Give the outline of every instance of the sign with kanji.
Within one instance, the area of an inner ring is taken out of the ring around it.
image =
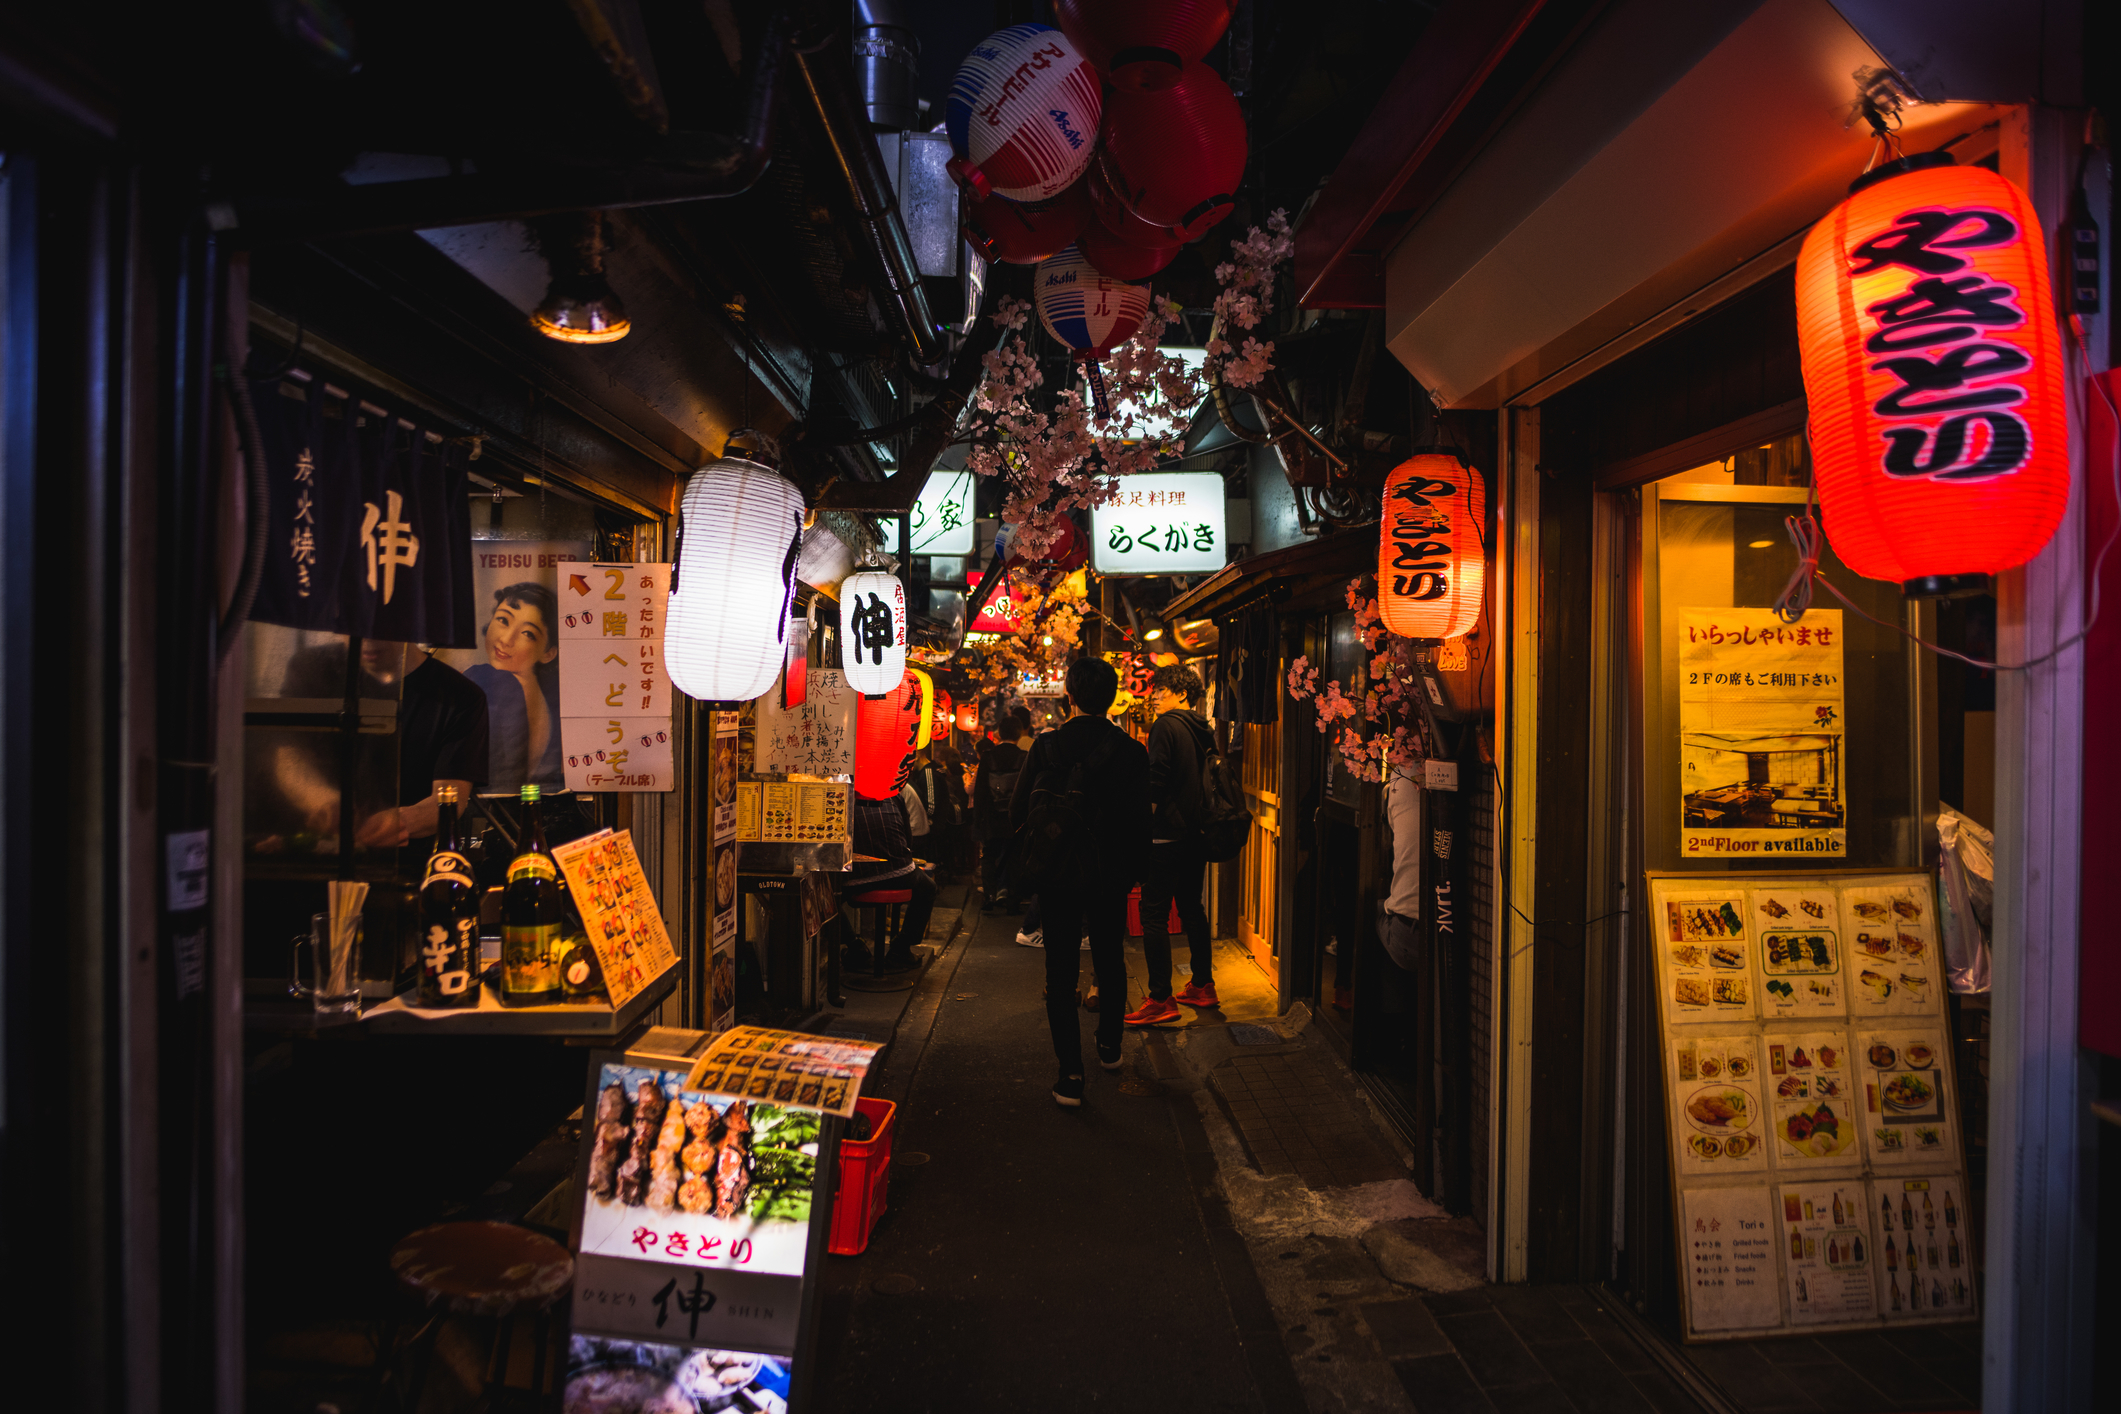
[[[448,441],[375,404],[328,390],[319,382],[302,389],[290,383],[255,399],[267,481],[267,557],[251,617],[260,622],[395,641],[468,648],[475,637],[467,483],[462,457]]]
[[[671,711],[673,692],[664,663],[664,619],[669,596],[670,565],[586,563],[563,566],[559,578],[560,699],[566,786],[577,791],[667,791],[675,788]]]
[[[558,846],[552,853],[565,875],[590,942],[597,955],[614,1010],[618,1010],[677,961],[675,952],[627,831],[606,831]]]
[[[976,475],[968,470],[938,469],[930,473],[908,516],[912,555],[969,555],[975,550],[974,499]],[[899,554],[897,517],[883,516],[878,519],[886,552]]]
[[[1811,610],[1793,625],[1766,608],[1683,609],[1679,614],[1680,794],[1682,851],[1689,857],[1846,856],[1843,616],[1839,610]]]
[[[1224,482],[1217,473],[1147,473],[1121,477],[1113,500],[1092,509],[1092,566],[1102,574],[1130,575],[1206,573],[1222,569],[1227,562]]]
[[[857,696],[839,669],[814,669],[809,672],[806,698],[798,707],[783,709],[772,693],[758,700],[754,711],[756,727],[752,771],[756,776],[799,775],[840,780],[852,775],[855,746],[855,707]]]

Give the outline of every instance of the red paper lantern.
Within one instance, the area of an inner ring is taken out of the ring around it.
[[[954,700],[951,694],[938,686],[935,690],[934,714],[931,740],[936,737],[947,737],[951,730],[954,718]]]
[[[1060,28],[1117,89],[1153,91],[1177,82],[1186,63],[1202,59],[1224,33],[1236,8],[1234,0],[1056,0],[1055,17]]]
[[[1158,273],[1172,262],[1183,247],[1175,242],[1153,247],[1133,244],[1112,233],[1098,217],[1093,217],[1082,224],[1077,243],[1080,252],[1100,274],[1117,280],[1139,281]]]
[[[994,196],[981,200],[967,196],[962,231],[966,240],[988,261],[1015,264],[1034,264],[1054,256],[1074,242],[1089,220],[1089,205],[1085,182],[1079,181],[1051,201],[1025,205]]]
[[[1416,639],[1447,639],[1464,635],[1477,624],[1484,598],[1486,556],[1482,537],[1485,524],[1485,486],[1480,473],[1447,454],[1421,454],[1404,461],[1388,475],[1384,491],[1378,574],[1378,602],[1383,623],[1393,634]]]
[[[912,669],[905,672],[899,685],[877,698],[859,697],[857,705],[857,734],[853,785],[857,794],[869,799],[886,799],[895,795],[909,776],[909,768],[923,719],[923,690]]]
[[[1797,268],[1797,312],[1815,478],[1829,540],[1845,564],[1865,577],[1901,582],[1908,594],[1946,594],[1979,587],[1981,576],[2026,563],[2048,543],[2064,514],[2070,492],[2063,369],[2040,221],[2027,195],[2002,176],[1937,153],[1905,159],[1866,175],[1804,241]]]
[[[1156,91],[1115,93],[1104,109],[1101,147],[1093,165],[1120,200],[1142,219],[1169,232],[1169,239],[1182,243],[1199,237],[1229,214],[1246,165],[1248,150],[1243,113],[1223,79],[1197,60],[1186,65],[1182,78],[1170,86]]]
[[[968,733],[977,733],[980,719],[979,707],[977,701],[968,701],[958,705],[956,713],[956,723],[959,730]]]

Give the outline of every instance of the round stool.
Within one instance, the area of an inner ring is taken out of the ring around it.
[[[905,908],[912,899],[911,889],[880,888],[845,894],[842,901],[847,908],[870,908],[875,910],[874,936],[871,942],[871,973],[865,974],[844,973],[840,980],[844,986],[864,992],[887,992],[913,989],[918,973],[917,968],[904,973],[887,975],[881,971],[890,938],[902,921]]]
[[[401,1354],[407,1358],[409,1385],[400,1406],[417,1411],[441,1326],[452,1316],[493,1321],[494,1330],[485,1379],[485,1403],[491,1406],[498,1392],[506,1387],[511,1336],[516,1316],[526,1312],[532,1315],[534,1345],[530,1387],[533,1398],[544,1393],[552,1307],[570,1288],[574,1267],[572,1255],[558,1242],[522,1227],[491,1221],[460,1221],[430,1226],[404,1237],[393,1249],[388,1262],[400,1289],[421,1300],[425,1319],[401,1347],[396,1339],[400,1322],[393,1316],[378,1343],[376,1393],[387,1394],[391,1371]]]

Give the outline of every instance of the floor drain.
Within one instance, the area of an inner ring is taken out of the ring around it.
[[[1270,1027],[1240,1023],[1232,1023],[1226,1028],[1233,1042],[1241,1046],[1259,1046],[1281,1044],[1285,1038],[1277,1031]]]
[[[919,1284],[915,1278],[905,1275],[894,1274],[881,1277],[873,1283],[873,1289],[880,1294],[897,1296],[911,1294],[919,1289]]]

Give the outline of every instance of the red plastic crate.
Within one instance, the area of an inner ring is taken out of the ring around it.
[[[894,1103],[858,1096],[856,1110],[870,1119],[871,1136],[868,1140],[841,1139],[839,1147],[837,1186],[833,1202],[828,1251],[840,1255],[857,1255],[865,1250],[876,1222],[887,1209],[886,1197],[895,1122]]]
[[[1140,917],[1140,889],[1137,885],[1130,893],[1128,903],[1128,937],[1141,937],[1143,932]],[[1172,935],[1182,934],[1184,930],[1174,899],[1171,905],[1169,922],[1166,932]]]

